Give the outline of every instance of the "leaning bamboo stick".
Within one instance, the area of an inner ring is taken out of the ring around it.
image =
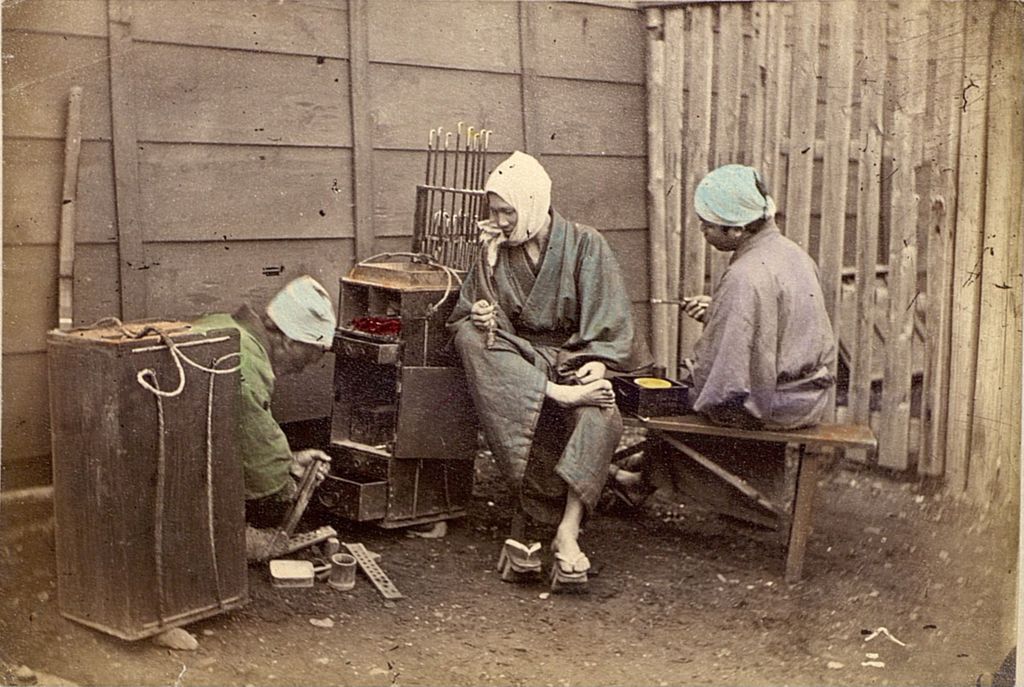
[[[69,92],[67,113],[59,244],[58,325],[59,329],[70,329],[73,325],[73,306],[76,212],[79,172],[79,162],[81,146],[81,110],[82,88],[74,85]]]

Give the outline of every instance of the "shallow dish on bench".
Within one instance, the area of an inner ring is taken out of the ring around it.
[[[688,388],[676,380],[646,376],[617,376],[612,379],[617,404],[621,412],[645,418],[650,417],[680,415],[690,412],[688,393]]]

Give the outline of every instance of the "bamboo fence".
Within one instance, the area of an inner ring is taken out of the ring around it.
[[[780,227],[818,262],[826,302],[839,343],[833,366],[839,380],[833,413],[838,420],[872,425],[880,442],[876,456],[852,456],[889,469],[944,476],[951,488],[977,496],[1009,492],[1007,477],[1019,475],[1021,347],[1021,216],[1024,109],[1021,105],[1024,64],[1024,8],[1019,3],[908,0],[862,3],[852,1],[659,3],[648,6],[648,143],[652,313],[656,361],[672,372],[692,352],[702,326],[682,315],[676,301],[685,294],[712,293],[729,257],[706,248],[690,205],[696,183],[713,167],[733,161],[760,167],[778,204]]]

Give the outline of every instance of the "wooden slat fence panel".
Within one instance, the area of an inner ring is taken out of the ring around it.
[[[715,122],[712,145],[712,168],[740,161],[739,135],[742,76],[744,66],[743,5],[726,3],[718,7],[718,30],[715,40],[715,88],[717,95],[715,102]],[[709,257],[710,287],[709,293],[713,295],[731,255],[712,249],[707,252]]]
[[[927,286],[928,298],[926,353],[927,364],[923,384],[926,395],[922,429],[923,442],[917,469],[927,475],[941,475],[945,465],[946,444],[945,440],[949,399],[950,372],[949,367],[953,287],[952,273],[956,206],[957,159],[959,154],[961,91],[964,48],[964,3],[947,1],[931,4],[930,51],[935,64],[934,80],[936,97],[931,129],[933,148],[931,159],[930,204],[931,229],[928,240]]]
[[[1024,187],[1024,131],[1021,126],[1024,110],[1024,67],[1019,52],[1024,42],[1020,10],[1002,2],[993,13],[991,44],[992,54],[988,88],[988,134],[990,142],[986,163],[984,230],[982,241],[979,317],[981,328],[976,361],[977,372],[972,419],[968,489],[975,503],[1010,504],[1019,495],[1021,410],[1021,298],[1022,294],[1021,257],[1021,204],[1014,201]]]
[[[698,218],[692,208],[692,200],[695,189],[701,178],[708,172],[711,141],[713,65],[713,25],[715,8],[709,5],[686,8],[689,22],[689,40],[686,47],[686,87],[687,91],[684,142],[685,173],[683,229],[682,295],[691,296],[706,293],[705,276],[706,243],[701,233]],[[690,318],[681,316],[679,326],[679,356],[691,357],[702,326]]]
[[[783,230],[787,236],[806,249],[809,244],[814,158],[815,133],[817,118],[818,81],[818,46],[820,7],[817,2],[802,2],[794,4],[793,22],[795,34],[792,68],[792,96],[789,109],[788,164],[787,185],[784,209],[785,219]]]
[[[683,139],[685,71],[685,15],[680,12],[665,12],[664,17],[664,32],[666,71],[665,81],[664,150],[666,169],[665,191],[666,199],[666,232],[667,284],[666,293],[670,301],[679,300],[683,235],[683,213],[688,206],[684,199],[683,166]],[[677,303],[668,303],[657,306],[667,312],[667,361],[679,360],[679,319],[681,311]],[[674,369],[671,364],[666,363],[667,369]]]
[[[950,378],[946,441],[946,481],[954,491],[964,491],[968,480],[977,355],[978,346],[982,236],[984,229],[984,197],[987,142],[988,73],[989,69],[989,34],[991,22],[991,5],[977,2],[966,15],[964,78],[958,169],[958,180],[953,274],[952,339],[956,344],[951,351],[950,368],[954,373]]]
[[[647,94],[647,152],[649,169],[647,188],[647,196],[651,228],[649,234],[649,253],[651,257],[650,284],[651,297],[654,302],[652,312],[652,353],[656,366],[669,366],[670,343],[668,339],[670,310],[665,302],[668,298],[667,249],[667,235],[665,187],[665,151],[664,146],[665,124],[665,63],[664,12],[656,7],[646,10],[648,71]]]
[[[863,77],[861,87],[861,112],[858,173],[857,260],[856,278],[857,292],[855,340],[847,343],[852,347],[851,356],[849,394],[853,421],[863,424],[868,424],[872,374],[872,352],[875,335],[874,300],[880,217],[882,147],[884,133],[883,102],[887,68],[886,38],[887,34],[886,9],[882,3],[872,3],[862,11]]]
[[[904,471],[908,465],[912,363],[911,348],[914,331],[917,271],[917,226],[918,208],[916,185],[918,153],[915,133],[923,123],[927,25],[923,5],[917,0],[902,0],[895,24],[898,49],[894,83],[896,101],[893,105],[893,143],[896,153],[893,159],[891,225],[889,252],[889,328],[886,343],[885,373],[881,411],[885,421],[879,440],[879,465]]]
[[[825,306],[833,323],[839,323],[838,303],[842,266],[842,254],[845,238],[851,123],[850,117],[854,50],[854,32],[849,27],[855,26],[856,8],[853,0],[839,0],[829,5],[828,19],[830,39],[826,72],[828,98],[825,105],[825,130],[828,134],[824,151],[823,196],[821,213],[819,263]],[[838,358],[834,357],[829,364],[834,376],[837,372]]]

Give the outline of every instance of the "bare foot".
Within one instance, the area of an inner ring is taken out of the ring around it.
[[[578,531],[572,532],[567,528],[559,527],[552,543],[552,550],[556,555],[556,562],[564,572],[586,572],[590,567],[590,561],[578,546]]]
[[[546,395],[560,405],[567,407],[584,406],[611,407],[616,403],[610,380],[602,379],[582,385],[565,385],[548,382],[546,390]]]

